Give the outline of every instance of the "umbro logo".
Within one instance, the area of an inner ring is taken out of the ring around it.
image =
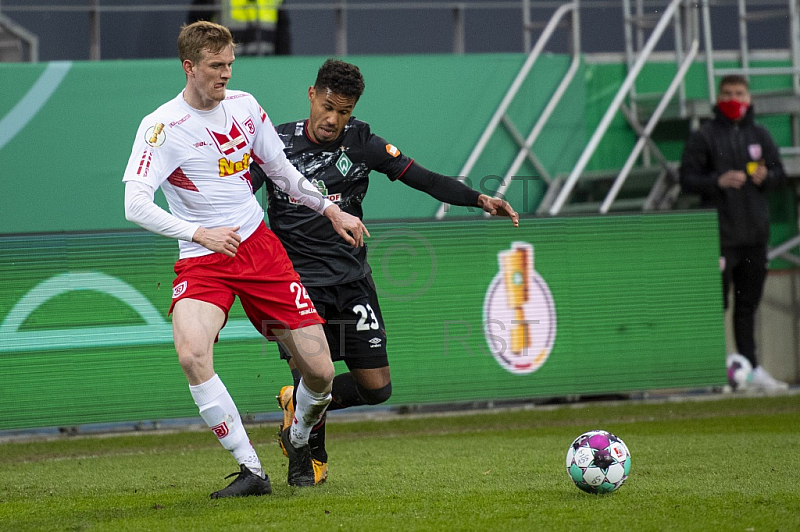
[[[378,337],[375,337],[368,341],[371,345],[371,348],[375,348],[380,347],[381,343],[382,343],[382,339]]]

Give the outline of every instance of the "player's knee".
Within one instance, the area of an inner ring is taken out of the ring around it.
[[[199,348],[197,345],[193,345],[189,343],[185,343],[181,345],[176,343],[176,350],[178,357],[179,364],[186,371],[199,366],[205,365],[207,358],[211,358],[204,349]]]
[[[333,364],[330,364],[329,368],[328,368],[324,371],[322,373],[320,378],[325,382],[331,384],[335,376],[335,370]]]
[[[327,364],[318,364],[314,365],[303,375],[303,379],[309,384],[318,389],[324,388],[330,386],[335,376],[335,369],[332,363],[329,360]]]
[[[375,389],[369,389],[359,386],[358,391],[364,401],[370,405],[376,405],[385,402],[391,397],[392,389],[392,385],[390,381],[388,384],[381,388]]]

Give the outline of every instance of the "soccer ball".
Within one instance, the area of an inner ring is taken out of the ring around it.
[[[602,430],[593,430],[585,433],[576,438],[570,446],[566,456],[566,468],[568,474],[577,487],[588,493],[609,493],[614,491],[622,485],[628,477],[631,467],[631,455],[623,441],[613,434]]]
[[[748,384],[752,377],[753,368],[749,360],[739,353],[730,353],[726,358],[727,374],[730,385],[736,390],[741,390],[746,389]]]

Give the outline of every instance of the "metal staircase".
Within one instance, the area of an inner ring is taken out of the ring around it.
[[[739,21],[739,51],[715,53],[712,44],[712,11],[717,5],[705,0],[699,5],[689,0],[670,0],[665,9],[646,9],[644,0],[622,0],[626,43],[628,74],[569,174],[551,176],[531,148],[567,87],[580,60],[578,31],[579,11],[578,0],[561,6],[553,15],[461,171],[460,176],[468,176],[495,131],[503,125],[520,148],[497,193],[505,193],[510,179],[526,159],[531,163],[547,185],[547,190],[537,210],[539,214],[556,215],[569,212],[596,213],[625,210],[661,210],[673,208],[679,196],[678,164],[663,155],[652,138],[656,125],[678,121],[686,125],[686,134],[702,120],[711,117],[719,76],[735,72],[751,78],[762,75],[791,77],[791,89],[782,92],[752,90],[754,103],[759,115],[790,115],[793,126],[792,145],[781,148],[787,173],[800,179],[800,29],[797,0],[768,0],[769,5],[757,0],[735,0]],[[545,44],[567,13],[572,15],[573,64],[528,136],[524,138],[507,114],[509,106]],[[773,18],[788,32],[790,45],[785,56],[790,58],[791,66],[773,67],[759,66],[757,54],[750,50],[748,42],[748,23]],[[586,171],[588,164],[612,122],[620,113],[636,135],[635,144],[623,166],[605,171]],[[664,80],[662,91],[650,94],[638,93],[636,83],[644,66],[653,59],[654,51],[669,27],[673,31],[676,72],[672,78]],[[701,99],[687,99],[684,79],[692,64],[699,64],[701,25],[704,43],[708,96]],[[732,56],[738,68],[720,68],[723,58],[729,62]],[[436,215],[441,219],[447,211],[443,204]],[[788,2],[780,9],[772,9],[782,1]],[[526,18],[525,26],[528,31],[533,26]],[[730,26],[717,31],[731,31]]]
[[[34,35],[8,17],[0,13],[0,62],[38,62],[38,38]]]
[[[481,156],[490,140],[502,125],[517,144],[518,152],[504,176],[496,194],[503,195],[508,188],[513,177],[525,160],[530,162],[548,186],[552,186],[553,179],[540,161],[533,149],[533,145],[564,95],[580,66],[580,34],[578,0],[574,0],[558,7],[544,27],[543,31],[511,85],[458,175],[460,181],[466,179]],[[557,28],[564,26],[569,29],[572,59],[567,71],[550,98],[536,122],[525,137],[508,115],[508,110],[534,65]],[[448,204],[442,202],[436,214],[436,219],[442,219],[448,213]],[[529,33],[536,25],[525,18],[526,41]]]
[[[679,110],[687,107],[684,78],[699,52],[699,13],[696,5],[686,0],[672,0],[658,17],[645,13],[642,0],[638,0],[634,8],[628,0],[623,0],[628,74],[613,99],[573,169],[567,176],[557,176],[540,205],[537,213],[555,215],[564,212],[591,212],[606,213],[612,210],[650,210],[670,208],[679,191],[678,186],[677,164],[666,159],[651,138],[652,133],[676,97]],[[637,140],[622,168],[596,172],[585,172],[587,166],[617,113],[621,113],[637,136]],[[669,26],[673,29],[677,70],[662,93],[643,95],[637,93],[636,81]],[[581,192],[589,188],[595,190],[594,197],[587,202]],[[651,26],[653,30],[645,42],[644,29]],[[648,109],[644,120],[642,112],[644,108]]]

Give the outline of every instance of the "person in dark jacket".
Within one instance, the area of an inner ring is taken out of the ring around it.
[[[769,216],[766,192],[785,184],[786,177],[777,146],[766,128],[756,123],[747,79],[738,75],[727,75],[721,79],[714,118],[692,133],[685,146],[680,167],[680,180],[683,192],[700,194],[702,207],[714,208],[718,211],[724,307],[728,309],[728,294],[731,284],[734,289],[733,324],[737,353],[728,357],[729,377],[734,387],[767,390],[786,389],[787,385],[775,379],[758,364],[754,336],[754,322],[767,274],[767,247],[769,239]],[[743,381],[732,366],[749,364],[753,369]]]

